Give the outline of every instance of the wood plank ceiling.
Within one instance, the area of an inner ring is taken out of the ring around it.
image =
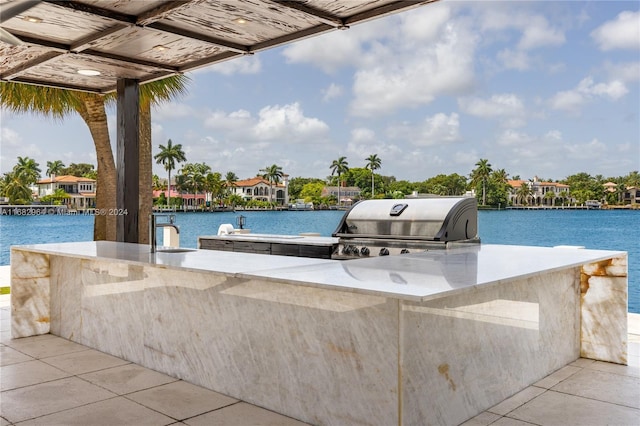
[[[37,0],[0,0],[0,27],[3,36],[0,42],[0,80],[102,93],[115,91],[118,79],[134,79],[144,83],[246,55],[337,29],[346,29],[355,24],[433,2],[438,0],[197,0],[75,0],[71,1]],[[80,70],[98,72],[100,75],[82,75]]]

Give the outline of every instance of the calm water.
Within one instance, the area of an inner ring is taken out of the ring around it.
[[[623,250],[629,253],[629,312],[640,313],[640,211],[523,210],[511,211],[479,211],[479,234],[483,243],[539,246],[578,245],[593,249]],[[9,249],[10,245],[75,241],[91,241],[93,237],[93,216],[0,216],[0,266],[9,264]],[[342,218],[343,212],[334,211],[284,212],[261,212],[241,212],[246,218],[247,227],[254,233],[285,234],[298,234],[304,232],[316,232],[329,237]],[[219,224],[226,223],[235,224],[238,213],[177,213],[177,222],[181,228],[181,246],[196,248],[197,237],[203,235],[216,235]]]

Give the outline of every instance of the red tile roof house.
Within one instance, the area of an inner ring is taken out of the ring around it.
[[[41,198],[47,195],[52,195],[58,188],[63,190],[71,197],[66,200],[67,206],[71,209],[80,211],[95,208],[96,186],[96,180],[89,178],[66,175],[58,176],[52,175],[51,177],[40,180],[36,182],[37,190],[37,196]]]
[[[509,180],[508,183],[512,188],[509,195],[509,199],[512,205],[524,205],[523,201],[518,194],[518,189],[524,184],[530,185],[531,191],[531,195],[528,197],[527,204],[532,205],[548,205],[552,206],[561,198],[560,194],[564,192],[568,196],[571,186],[555,182],[540,182],[536,176],[533,181],[525,180]],[[553,192],[556,196],[551,199],[546,197],[547,192]],[[576,201],[568,197],[565,201],[574,202]]]

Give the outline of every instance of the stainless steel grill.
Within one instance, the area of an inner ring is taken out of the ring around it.
[[[423,198],[396,200],[367,200],[359,202],[346,212],[333,236],[339,238],[338,250],[332,258],[341,259],[350,259],[360,257],[393,255],[435,249],[443,249],[459,243],[480,243],[477,233],[477,203],[474,197],[430,197]]]

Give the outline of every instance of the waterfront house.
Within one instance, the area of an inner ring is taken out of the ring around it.
[[[509,180],[508,183],[511,187],[509,199],[512,205],[519,205],[526,204],[533,205],[554,206],[557,199],[561,199],[563,193],[567,195],[570,193],[570,186],[556,182],[548,182],[540,181],[537,176],[532,180]],[[518,192],[523,184],[529,185],[531,194],[526,200],[522,200]],[[546,195],[551,192],[554,196],[552,197]],[[565,198],[571,202],[574,201],[570,198]]]
[[[340,189],[340,196],[339,205],[351,205],[355,201],[359,200],[361,195],[361,189],[356,186],[341,186]],[[321,197],[328,197],[332,196],[338,198],[338,186],[325,186],[322,190]]]
[[[273,201],[278,205],[285,206],[289,204],[288,183],[288,175],[284,175],[282,183],[272,184],[266,179],[259,176],[235,182],[231,192],[234,194],[240,195],[246,201],[254,200],[261,201]],[[270,191],[272,191],[271,198],[269,195]]]
[[[67,206],[71,209],[80,210],[95,208],[96,188],[96,180],[90,178],[67,175],[57,176],[53,175],[50,177],[36,181],[37,193],[38,198],[53,194],[56,190],[61,189],[67,193],[69,197],[66,201]]]
[[[640,203],[640,187],[630,186],[625,189],[623,196],[623,204],[635,204]]]

